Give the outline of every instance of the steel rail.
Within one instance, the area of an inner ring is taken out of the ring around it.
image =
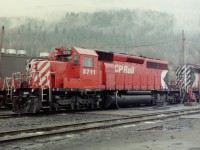
[[[0,117],[0,119],[5,119],[12,118],[16,118],[20,115],[16,114],[1,114]]]
[[[72,114],[72,112],[60,111],[58,112],[44,112],[33,114],[20,114],[14,113],[16,114],[12,113],[14,114],[0,114],[0,119],[6,119],[10,118],[14,119],[17,118],[32,117],[43,117],[53,115],[57,115],[65,113],[68,114]]]
[[[94,130],[112,127],[120,126],[130,124],[135,124],[147,121],[163,120],[165,119],[172,118],[184,115],[188,115],[200,113],[200,109],[186,109],[184,110],[168,111],[161,113],[162,112],[155,113],[138,115],[130,117],[121,118],[117,119],[104,120],[89,122],[80,123],[74,124],[70,124],[55,126],[51,126],[35,128],[17,130],[13,131],[9,131],[1,132],[0,135],[0,143],[13,142],[13,141],[24,140],[34,138],[38,138],[56,135],[66,134],[73,133],[78,133],[84,131]]]

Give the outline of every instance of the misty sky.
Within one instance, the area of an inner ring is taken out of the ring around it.
[[[0,7],[0,16],[3,17],[14,16],[18,16],[39,17],[44,18],[48,17],[48,19],[55,18],[59,15],[65,14],[63,13],[67,11],[81,12],[79,11],[86,12],[90,12],[102,10],[117,9],[115,10],[122,9],[138,9],[153,10],[165,12],[169,13],[174,14],[177,20],[177,26],[178,28],[187,30],[192,29],[196,29],[200,28],[200,0],[1,0]]]

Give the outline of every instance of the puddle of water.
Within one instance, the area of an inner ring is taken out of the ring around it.
[[[154,124],[162,122],[163,121],[159,120],[157,121],[149,121],[143,122],[146,124]]]
[[[23,133],[20,135],[35,135],[36,134],[41,135],[45,132],[36,132],[34,133]]]
[[[159,117],[164,117],[168,115],[161,114],[156,116]]]
[[[128,125],[119,126],[116,128],[127,128],[132,127],[136,127],[138,125],[132,124]]]
[[[149,128],[147,128],[139,130],[139,131],[152,130],[160,130],[164,131],[171,130],[179,130],[185,128],[185,127],[180,126],[182,127],[165,127],[162,125],[158,125],[160,126],[156,126]]]
[[[157,122],[145,121],[147,122],[143,122],[146,124],[155,124]]]
[[[67,138],[71,138],[78,137],[78,135],[72,134],[67,134],[67,135],[63,137]]]
[[[130,125],[126,125],[122,126],[124,128],[132,127],[136,127],[136,125],[134,124]]]

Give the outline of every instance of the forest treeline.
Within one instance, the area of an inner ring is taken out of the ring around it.
[[[5,31],[4,46],[6,49],[11,48],[27,50],[29,55],[34,56],[38,56],[40,52],[49,52],[56,47],[62,46],[73,47],[71,46],[82,47],[92,49],[98,49],[131,54],[148,56],[149,57],[156,57],[169,60],[172,63],[177,63],[181,48],[181,30],[176,32],[175,27],[176,20],[173,15],[167,13],[154,11],[128,10],[118,10],[111,11],[102,11],[90,13],[82,12],[78,13],[68,12],[59,17],[55,20],[51,21],[43,20],[36,18],[6,18],[4,17],[0,18],[0,25],[5,25]],[[197,46],[191,51],[199,54]]]

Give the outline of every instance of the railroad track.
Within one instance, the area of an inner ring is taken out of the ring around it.
[[[10,114],[0,114],[0,121],[1,119],[5,119],[14,118],[12,119],[16,118],[20,118],[24,117],[22,118],[27,117],[40,117],[53,115],[57,115],[65,113],[68,114],[66,113],[71,113],[73,112],[60,111],[58,112],[43,112],[35,114],[12,114],[14,113]]]
[[[20,130],[10,131],[1,132],[0,135],[0,143],[14,142],[20,140],[25,140],[33,138],[38,138],[47,137],[51,136],[64,134],[77,133],[85,131],[94,130],[100,129],[113,127],[131,124],[135,124],[147,121],[163,120],[166,119],[180,116],[200,113],[200,109],[185,109],[187,110],[166,111],[162,113],[158,112],[159,113],[154,113],[138,115],[130,117],[125,117],[117,119],[105,120],[90,122],[62,125],[56,126],[52,126],[36,128],[24,129]]]
[[[0,114],[0,120],[2,119],[6,119],[13,118],[11,119],[20,118],[24,117],[22,118],[27,117],[38,117],[45,116],[45,114],[33,114],[35,115],[31,114],[22,114],[24,115],[16,114]],[[47,113],[46,115],[48,115]]]
[[[16,118],[20,116],[17,114],[1,114],[0,117],[0,119],[5,119],[12,118]]]

